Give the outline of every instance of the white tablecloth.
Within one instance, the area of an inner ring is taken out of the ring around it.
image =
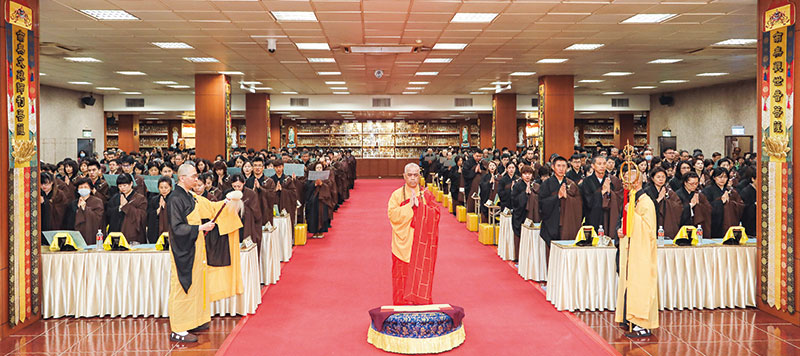
[[[102,252],[88,251],[74,252],[42,253],[42,274],[43,318],[57,318],[66,316],[85,317],[108,316],[114,317],[143,316],[167,317],[171,261],[168,251],[148,250]],[[255,247],[240,252],[245,293],[212,303],[211,315],[243,315],[247,313],[254,313],[261,300],[257,251]]]
[[[277,216],[273,218],[273,223],[276,228],[275,232],[279,237],[281,245],[281,262],[288,262],[292,255],[292,248],[294,243],[293,238],[293,229],[290,220],[288,216]]]
[[[546,280],[547,274],[545,243],[540,236],[540,229],[537,227],[527,227],[523,225],[521,231],[520,253],[519,258],[518,273],[526,280],[542,281]]]
[[[271,231],[263,231],[262,236],[260,258],[260,280],[261,284],[275,284],[279,280],[281,271],[281,252],[282,244],[276,229]]]
[[[504,260],[513,260],[515,256],[514,235],[512,227],[512,219],[510,215],[500,213],[500,218],[498,236],[498,243],[497,254]]]
[[[660,245],[657,252],[659,300],[661,309],[704,309],[746,307],[756,305],[756,246],[752,244],[737,246],[720,245],[721,239],[706,240],[703,246],[683,247],[671,245]],[[547,278],[547,299],[559,310],[615,310],[618,276],[616,272],[615,247],[572,247],[573,241],[554,241],[551,245],[550,260]]]

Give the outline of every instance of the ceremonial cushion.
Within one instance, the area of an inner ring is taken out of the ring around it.
[[[294,245],[305,245],[307,241],[307,233],[308,235],[307,229],[308,225],[304,223],[302,224],[296,224],[294,228]]]
[[[435,195],[436,199],[437,202],[441,202],[443,201],[443,197],[444,195],[442,191],[437,190]]]
[[[376,314],[370,313],[373,321],[368,331],[367,341],[371,344],[380,349],[391,352],[405,354],[424,354],[445,352],[459,346],[465,339],[464,327],[461,322],[464,314],[460,307],[454,307],[455,309],[447,311],[427,311],[394,313],[385,318],[381,327],[376,327],[374,323],[381,319],[380,312]]]
[[[474,232],[478,231],[479,219],[479,215],[475,213],[467,213],[467,217],[466,215],[467,221],[467,230],[470,231]]]
[[[456,213],[457,221],[460,222],[466,222],[466,207],[461,205],[457,205],[459,206],[456,206]]]
[[[489,223],[481,223],[479,226],[479,242],[485,245],[491,245],[495,243],[494,231],[498,230]]]

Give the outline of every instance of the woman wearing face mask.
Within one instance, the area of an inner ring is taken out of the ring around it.
[[[77,188],[77,193],[79,197],[71,202],[64,224],[72,230],[80,232],[87,244],[92,244],[98,231],[102,229],[104,225],[104,204],[101,199],[92,195],[93,186],[89,178],[79,178],[73,183]]]
[[[326,180],[307,180],[305,183],[305,214],[308,225],[308,232],[312,234],[312,238],[323,238],[323,234],[327,232],[330,225],[330,212],[336,204],[336,202],[333,196],[332,183],[329,178]],[[318,162],[313,166],[315,171],[323,171],[324,164]]]
[[[644,191],[652,200],[656,208],[657,225],[663,227],[666,238],[673,238],[677,233],[680,228],[680,220],[683,208],[681,200],[675,192],[669,187],[665,170],[657,166],[650,174],[651,178],[651,182],[645,186]]]
[[[242,174],[234,174],[230,179],[231,190],[242,191],[242,202],[245,208],[240,213],[242,220],[243,226],[240,230],[239,236],[241,241],[251,236],[252,241],[258,244],[260,250],[262,225],[261,224],[261,214],[260,201],[257,193],[249,188],[245,187],[246,179]],[[225,196],[230,190],[224,193]]]
[[[147,243],[155,244],[163,233],[169,231],[169,218],[166,212],[166,201],[172,190],[172,179],[168,177],[161,177],[158,181],[158,194],[149,199],[147,209]]]
[[[730,227],[738,225],[740,221],[744,206],[744,204],[739,195],[736,191],[728,187],[728,169],[719,167],[713,170],[712,175],[712,182],[705,187],[702,192],[711,205],[711,230],[708,235],[712,238],[722,238]]]

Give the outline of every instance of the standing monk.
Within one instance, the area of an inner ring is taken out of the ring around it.
[[[424,304],[432,304],[432,283],[438,245],[438,225],[440,218],[440,211],[433,194],[419,186],[420,168],[417,164],[409,163],[404,168],[404,186],[394,191],[391,196],[388,205],[388,215],[392,229],[392,273],[393,305]]]
[[[205,233],[217,227],[220,235],[225,235],[238,229],[241,225],[236,208],[240,203],[230,204],[226,201],[211,202],[204,198],[191,193],[197,179],[197,173],[193,165],[183,163],[178,170],[178,184],[168,198],[166,206],[170,224],[169,229],[169,244],[173,261],[171,271],[168,311],[171,331],[170,340],[177,342],[197,342],[198,337],[188,332],[202,331],[209,328],[211,295],[214,291],[207,281],[208,273]],[[239,241],[228,241],[235,244]],[[203,219],[211,220],[203,223]]]

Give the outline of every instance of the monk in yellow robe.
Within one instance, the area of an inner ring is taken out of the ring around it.
[[[213,297],[227,295],[224,289],[236,288],[236,282],[230,282],[226,276],[232,276],[232,272],[222,273],[213,279],[209,278],[208,256],[206,249],[206,234],[214,230],[223,236],[238,230],[241,226],[237,211],[238,202],[212,202],[191,192],[197,179],[197,173],[193,165],[185,164],[178,169],[178,184],[168,198],[166,207],[169,220],[169,243],[172,260],[168,309],[171,330],[170,339],[176,342],[197,342],[197,337],[189,332],[208,329],[211,311],[209,305]],[[219,271],[241,269],[234,267],[233,263],[238,264],[238,252],[230,261],[231,267]],[[238,239],[228,242],[237,245],[229,251],[238,250]],[[210,287],[212,280],[221,286]],[[241,276],[239,272],[238,277],[241,286]]]
[[[421,304],[432,304],[432,284],[438,246],[438,223],[440,219],[440,210],[432,193],[420,186],[420,166],[410,162],[404,169],[404,176],[405,184],[393,192],[388,203],[388,215],[392,228],[392,273],[393,301],[394,305]]]
[[[658,293],[657,252],[657,226],[655,204],[641,187],[642,183],[633,165],[623,165],[623,175],[627,176],[627,182],[632,182],[624,192],[624,207],[621,227],[617,231],[619,238],[619,277],[615,321],[630,332],[625,335],[634,338],[652,336],[651,330],[659,327],[658,313],[659,309]]]

